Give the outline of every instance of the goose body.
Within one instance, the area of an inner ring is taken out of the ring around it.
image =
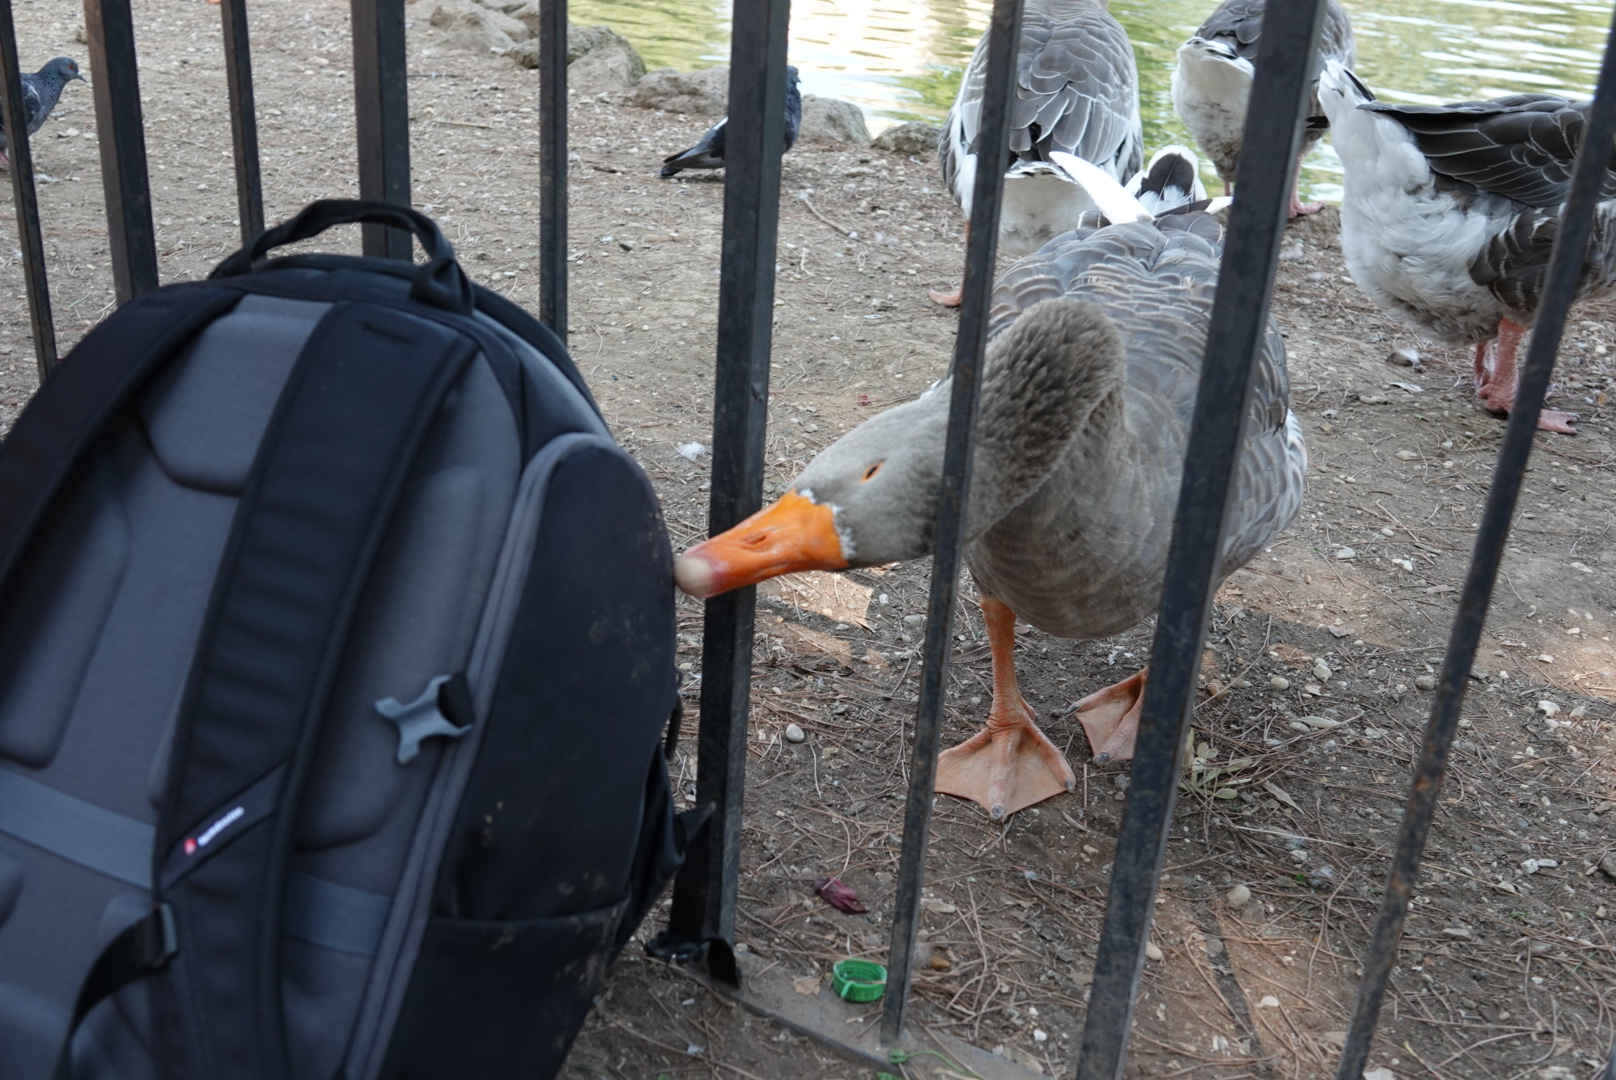
[[[1027,0],[1023,13],[1008,145],[999,159],[1006,171],[1000,230],[1000,251],[1015,257],[1029,254],[1057,235],[1071,228],[1081,213],[1095,208],[1064,171],[1050,163],[1051,151],[1066,152],[1094,164],[1120,183],[1138,171],[1144,158],[1136,62],[1127,33],[1099,0]],[[974,188],[987,60],[985,34],[972,56],[947,119],[939,151],[944,181],[969,219]]]
[[[943,756],[937,789],[977,800],[996,818],[1071,788],[1071,766],[1037,729],[1015,686],[1013,651],[1015,617],[1060,638],[1113,636],[1140,621],[1158,605],[1223,239],[1222,225],[1213,215],[1193,212],[1075,230],[1009,267],[995,287],[967,530],[967,564],[981,591],[994,655],[994,702],[985,731]],[[924,557],[931,552],[949,403],[946,381],[912,402],[895,407],[858,426],[814,459],[776,505],[682,555],[675,565],[680,586],[701,597],[795,570],[848,568]],[[1289,405],[1281,336],[1270,324],[1265,337],[1222,566],[1227,576],[1285,529],[1301,505],[1306,465],[1305,443]],[[1098,758],[1131,757],[1143,673],[1079,702],[1078,713]]]
[[[989,333],[996,338],[1045,300],[1089,301],[1116,327],[1126,358],[1120,397],[1120,428],[1113,439],[1075,442],[1041,485],[978,537],[967,550],[967,562],[980,588],[1004,601],[1028,623],[1060,638],[1110,637],[1131,627],[1157,609],[1221,252],[1222,226],[1210,215],[1194,214],[1073,232],[1009,268],[996,286]],[[1306,465],[1305,442],[1289,404],[1282,338],[1270,324],[1265,337],[1253,398],[1250,437],[1242,455],[1222,565],[1225,576],[1246,563],[1289,524],[1301,505]]]
[[[1377,305],[1408,320],[1452,346],[1475,346],[1477,392],[1494,412],[1508,412],[1516,386],[1515,356],[1522,336],[1533,320],[1588,106],[1544,93],[1444,106],[1408,106],[1380,103],[1347,69],[1332,64],[1321,79],[1321,104],[1330,118],[1335,146],[1346,171],[1341,240],[1349,272],[1360,289]],[[1611,290],[1616,278],[1616,168],[1608,171],[1579,288],[1579,298]],[[1540,427],[1570,433],[1571,414],[1546,412]]]
[[[1226,192],[1234,182],[1261,36],[1261,25],[1266,0],[1224,0],[1180,49],[1170,83],[1175,110],[1226,185]],[[1318,51],[1322,60],[1335,60],[1351,67],[1356,63],[1355,41],[1348,16],[1335,0],[1328,0]],[[1305,133],[1301,156],[1305,157],[1321,139],[1323,131],[1311,122]],[[1310,117],[1321,116],[1316,90],[1310,104]],[[1293,215],[1309,210],[1293,198]]]

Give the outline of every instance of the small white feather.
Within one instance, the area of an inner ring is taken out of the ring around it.
[[[1135,221],[1150,222],[1154,216],[1116,180],[1097,166],[1072,154],[1061,151],[1050,151],[1050,158],[1072,182],[1083,188],[1100,212],[1112,223]]]

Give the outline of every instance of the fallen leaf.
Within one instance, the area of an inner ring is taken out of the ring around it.
[[[1263,786],[1274,798],[1300,812],[1301,808],[1290,795],[1277,785],[1269,781],[1264,781]]]
[[[933,897],[923,897],[920,903],[923,909],[939,914],[953,914],[959,910],[955,904]]]
[[[794,991],[805,996],[817,996],[821,986],[821,977],[817,975],[807,975],[793,980],[792,985]]]
[[[835,660],[844,667],[851,667],[852,660],[850,643],[815,630],[786,621],[782,628],[782,634],[788,645],[802,646],[798,651],[821,654]]]
[[[842,575],[816,571],[811,571],[771,579],[758,587],[760,591],[801,609],[822,615],[834,621],[854,624],[863,629],[870,629],[867,614],[873,592],[871,588],[859,585]]]
[[[853,914],[863,914],[868,912],[855,890],[843,883],[837,877],[821,877],[814,882],[814,892],[838,910]]]

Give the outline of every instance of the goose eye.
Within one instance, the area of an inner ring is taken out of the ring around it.
[[[880,462],[872,465],[864,472],[861,482],[867,482],[876,476],[882,466]]]

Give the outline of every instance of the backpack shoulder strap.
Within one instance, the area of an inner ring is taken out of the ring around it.
[[[40,520],[88,446],[96,440],[109,420],[199,331],[237,303],[243,294],[236,289],[205,285],[156,291],[135,299],[88,333],[59,368],[39,387],[0,448],[0,591],[21,557]]]
[[[116,965],[129,978],[151,972],[158,1072],[166,1076],[284,1080],[289,1074],[284,1033],[280,956],[286,868],[298,803],[352,618],[404,482],[445,396],[477,350],[473,339],[439,322],[364,303],[338,303],[309,337],[282,394],[239,504],[182,703],[154,851],[154,925],[172,923],[172,934],[160,941],[148,928],[138,932],[163,947],[124,950],[138,962]]]

